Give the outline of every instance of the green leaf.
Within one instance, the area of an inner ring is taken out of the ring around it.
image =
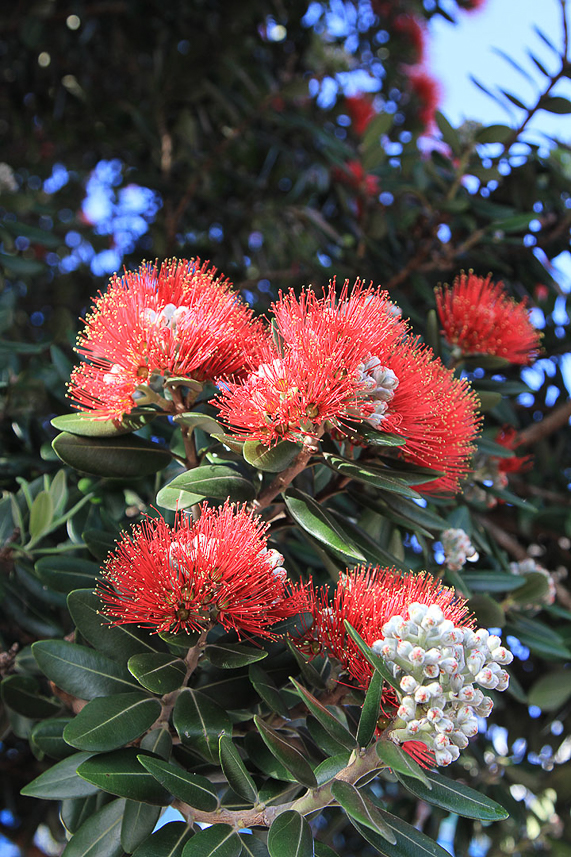
[[[394,833],[396,840],[395,846],[388,842],[379,834],[357,821],[352,819],[352,823],[365,839],[385,857],[449,857],[449,853],[442,848],[430,838],[399,818],[379,808],[379,812],[387,825]]]
[[[558,114],[567,114],[571,113],[571,102],[567,99],[560,96],[546,96],[541,99],[539,103],[539,108]]]
[[[308,495],[297,489],[290,487],[283,494],[287,510],[296,523],[303,529],[320,542],[332,548],[345,556],[352,562],[364,562],[365,558],[361,551],[340,531],[337,525],[330,515],[322,509],[316,501]]]
[[[4,703],[15,712],[29,718],[38,720],[49,717],[61,711],[62,703],[54,698],[50,699],[42,695],[38,681],[33,676],[25,675],[9,675],[1,682],[1,696]]]
[[[502,398],[501,393],[492,391],[474,390],[479,400],[479,410],[486,414],[501,402]]]
[[[313,839],[310,825],[302,815],[294,810],[288,810],[277,816],[270,828],[268,836],[268,849],[271,857],[313,857],[314,853]]]
[[[219,753],[222,770],[231,789],[238,795],[250,803],[255,804],[258,802],[258,791],[253,779],[247,770],[237,749],[233,743],[231,737],[224,735],[219,739]]]
[[[294,679],[291,676],[290,679],[308,709],[335,741],[350,750],[354,749],[357,745],[356,739],[342,723],[314,696]]]
[[[208,434],[213,435],[219,434],[223,431],[223,427],[211,416],[198,412],[185,412],[176,415],[173,419],[175,423],[189,427],[193,430],[198,428]]]
[[[433,805],[464,817],[478,819],[484,821],[498,821],[508,817],[506,810],[497,803],[479,792],[461,783],[443,776],[436,771],[426,770],[425,775],[431,786],[430,790],[422,783],[417,780],[397,772],[397,777],[409,791],[417,797]]]
[[[485,490],[489,493],[505,502],[505,503],[513,505],[533,513],[538,511],[537,507],[528,501],[521,498],[514,494],[509,490],[496,488],[492,486],[485,486]]]
[[[404,473],[398,473],[388,468],[379,467],[370,465],[365,466],[328,453],[323,453],[325,461],[330,468],[346,477],[380,488],[392,493],[411,498],[418,498],[422,496],[407,484],[408,479]],[[417,484],[427,480],[419,476]],[[438,475],[431,475],[430,480],[436,479]]]
[[[549,660],[556,658],[567,660],[571,658],[571,652],[557,632],[540,621],[523,616],[511,614],[509,624],[505,627],[505,632],[516,636],[534,653]]]
[[[141,653],[155,653],[156,649],[154,643],[150,643],[150,636],[133,625],[113,625],[101,614],[102,604],[101,600],[90,589],[80,589],[70,593],[67,600],[68,609],[76,626],[83,636],[87,640],[97,649],[109,657],[124,663],[130,656]]]
[[[59,640],[42,640],[33,644],[32,650],[38,664],[46,676],[63,690],[81,699],[89,700],[101,696],[137,690],[140,688],[126,669],[95,651],[84,646]]]
[[[400,687],[397,681],[381,656],[374,653],[356,630],[351,626],[349,622],[345,620],[344,623],[348,634],[369,662],[388,684],[400,692]]]
[[[356,425],[350,423],[350,433],[354,433],[365,440],[367,444],[373,446],[398,447],[406,445],[406,438],[386,432],[380,431],[374,428],[367,422],[363,422]]]
[[[549,593],[550,587],[549,585],[550,581],[548,577],[540,572],[531,572],[524,575],[519,576],[523,583],[523,585],[510,595],[510,602],[524,605],[529,604],[538,604]]]
[[[501,124],[494,124],[478,130],[475,136],[476,142],[481,144],[492,143],[505,143],[513,135],[513,130],[511,127]]]
[[[505,623],[505,615],[503,609],[497,601],[488,595],[484,594],[478,594],[471,597],[467,603],[468,608],[475,614],[477,620],[478,626],[489,627],[502,627]]]
[[[168,450],[134,435],[119,436],[112,438],[85,437],[64,432],[55,438],[52,447],[60,459],[73,468],[90,475],[121,479],[138,478],[154,473],[166,467],[172,461],[172,455]]]
[[[142,750],[146,750],[165,759],[169,760],[172,749],[172,740],[167,724],[161,727],[150,731],[141,740],[140,746]]]
[[[168,631],[158,633],[159,638],[165,642],[170,650],[182,657],[187,655],[189,649],[197,644],[200,638],[200,633],[193,631],[191,632],[185,631],[175,634]]]
[[[370,537],[365,530],[355,524],[342,514],[331,508],[330,513],[334,518],[340,530],[357,545],[364,555],[367,562],[374,565],[380,565],[386,567],[390,567],[395,566],[405,571],[411,570],[405,565],[402,564],[396,556],[379,545],[378,541]],[[431,537],[430,533],[426,534]]]
[[[277,687],[271,678],[266,672],[256,665],[249,666],[249,678],[255,690],[270,709],[286,719],[289,719],[289,710],[284,700]]]
[[[168,823],[164,825],[141,844],[133,853],[133,857],[168,857],[182,857],[183,851],[186,844],[194,834],[192,828],[184,822],[178,821]]]
[[[176,477],[162,489],[185,491],[197,496],[224,500],[230,496],[236,501],[251,501],[255,495],[254,485],[234,469],[225,465],[215,465],[209,464],[197,467]]]
[[[239,857],[242,850],[242,842],[232,826],[219,823],[197,833],[185,847],[183,851],[183,857]]]
[[[130,800],[126,800],[124,813],[121,827],[120,838],[122,849],[130,854],[146,839],[151,835],[160,816],[161,812],[161,806],[152,807],[147,804]]]
[[[343,768],[347,767],[350,754],[347,751],[328,757],[315,768],[314,772],[319,786],[323,785],[333,779]],[[312,718],[308,718],[308,725],[312,720]]]
[[[259,839],[252,834],[248,835],[249,834],[239,833],[242,844],[242,857],[269,857],[269,853],[265,844]]]
[[[278,761],[296,778],[298,782],[310,788],[317,788],[317,781],[310,765],[303,755],[286,740],[279,735],[276,730],[266,724],[262,719],[255,715],[254,722],[265,744]]]
[[[545,711],[555,711],[563,707],[571,695],[571,671],[566,669],[559,669],[555,671],[547,673],[534,682],[528,694],[528,701],[530,705],[535,705]]]
[[[91,529],[87,529],[82,533],[82,537],[87,547],[93,556],[99,561],[104,561],[107,557],[110,551],[116,550],[117,544],[117,536],[102,530]]]
[[[380,707],[383,690],[383,677],[376,669],[373,674],[367,691],[358,726],[357,736],[357,740],[359,747],[366,747],[375,735],[377,724],[380,714]]]
[[[376,747],[377,756],[396,773],[404,774],[420,781],[430,790],[431,786],[424,769],[408,755],[405,751],[390,740],[382,739],[377,742]]]
[[[61,759],[71,755],[75,752],[73,748],[69,746],[63,738],[63,731],[65,727],[70,721],[70,717],[61,717],[48,719],[38,722],[34,727],[30,736],[30,744],[52,758]]]
[[[58,592],[68,593],[75,589],[88,588],[92,590],[99,576],[99,565],[91,561],[67,556],[55,555],[53,556],[44,556],[35,563],[35,570],[40,580],[52,589]]]
[[[179,696],[176,702],[173,714],[173,723],[182,743],[199,753],[209,761],[219,763],[218,751],[219,738],[222,733],[232,735],[232,723],[226,711],[202,693],[193,689],[186,689]]]
[[[245,666],[256,662],[266,658],[268,653],[263,649],[257,649],[237,644],[225,644],[217,643],[208,645],[204,648],[204,653],[208,660],[216,667],[220,669],[232,669]]]
[[[50,492],[44,490],[37,494],[32,504],[30,512],[29,529],[31,541],[36,542],[46,533],[49,531],[53,520],[53,500]]]
[[[493,226],[500,229],[505,233],[520,232],[528,229],[530,221],[536,217],[535,213],[531,212],[529,213],[520,213],[508,218],[499,220],[494,222]],[[510,361],[504,362],[504,365],[508,365]]]
[[[338,853],[324,843],[320,842],[316,840],[314,843],[315,853],[315,857],[339,857]]]
[[[502,572],[489,571],[481,570],[483,571],[463,572],[461,578],[468,586],[472,591],[485,593],[496,592],[505,592],[517,589],[523,585],[525,581],[523,576]]]
[[[196,809],[207,812],[214,812],[218,807],[219,803],[216,789],[207,778],[197,774],[187,772],[183,769],[169,762],[140,754],[139,760],[145,769],[168,791],[175,797]]]
[[[503,459],[506,458],[512,458],[515,454],[513,450],[499,444],[484,436],[477,437],[476,443],[479,451],[488,455]]]
[[[136,409],[129,414],[124,415],[123,420],[97,420],[85,413],[73,413],[59,416],[51,419],[51,425],[59,431],[85,437],[97,437],[101,438],[110,437],[137,431],[153,420],[157,415],[157,411],[153,409]]]
[[[368,497],[359,496],[356,491],[350,489],[349,493],[353,498],[358,500],[372,510],[410,531],[420,532],[427,537],[431,537],[431,531],[440,532],[448,526],[447,521],[427,508],[419,505],[412,500],[382,491],[378,491],[374,500]]]
[[[75,833],[85,822],[89,818],[93,816],[97,809],[98,793],[85,798],[68,798],[62,801],[60,812],[60,819],[66,831],[71,834]]]
[[[452,126],[444,115],[440,111],[436,111],[435,115],[435,119],[444,141],[450,148],[453,154],[457,156],[461,154],[462,150],[462,145],[457,131]]]
[[[283,782],[297,783],[296,779],[277,759],[269,750],[260,735],[256,732],[247,732],[244,738],[244,744],[249,756],[251,762],[268,777]],[[263,800],[261,793],[260,798]]]
[[[177,690],[183,684],[186,673],[186,666],[183,660],[166,653],[143,653],[134,655],[130,658],[127,665],[129,670],[142,686],[154,693],[161,695]]]
[[[393,830],[385,822],[378,808],[369,800],[354,786],[347,782],[337,780],[331,786],[331,792],[339,804],[346,811],[349,816],[379,834],[392,845],[396,844],[396,836]]]
[[[152,725],[161,713],[161,703],[141,693],[127,693],[125,694],[116,694],[110,697],[99,697],[88,703],[68,725],[64,731],[64,739],[73,746],[81,750],[100,751],[106,752],[119,748],[136,739]]]
[[[49,800],[62,800],[68,798],[86,797],[97,792],[98,788],[95,784],[91,784],[82,779],[76,772],[77,767],[92,757],[92,753],[83,752],[74,754],[62,760],[37,777],[20,791],[22,795]]]
[[[204,500],[204,495],[200,494],[194,494],[187,491],[176,488],[171,488],[169,483],[160,489],[156,496],[156,503],[163,508],[173,511],[177,511],[186,509],[198,504]]]
[[[138,748],[126,748],[93,756],[78,766],[77,772],[81,777],[104,791],[137,801],[162,805],[170,803],[170,795],[140,763],[137,754],[142,755]]]
[[[295,460],[299,453],[301,448],[299,445],[287,441],[283,441],[272,447],[268,447],[256,441],[246,441],[243,447],[243,457],[250,464],[260,470],[267,472],[275,473],[283,471]]]
[[[104,806],[84,822],[65,847],[62,857],[121,857],[123,850],[121,842],[121,827],[125,805],[124,800],[115,800]]]
[[[17,255],[11,255],[4,253],[0,253],[0,266],[2,266],[16,275],[23,276],[31,276],[43,272],[45,267],[44,263],[32,259],[28,259]]]

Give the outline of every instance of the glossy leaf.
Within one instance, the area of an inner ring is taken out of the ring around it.
[[[130,854],[146,839],[151,835],[153,831],[161,813],[161,807],[130,800],[126,800],[124,813],[121,826],[120,839],[123,850]]]
[[[35,563],[35,570],[40,580],[51,588],[58,592],[68,593],[75,589],[88,588],[92,590],[99,575],[99,565],[91,561],[74,557],[55,555],[57,556],[44,556]]]
[[[188,653],[189,648],[194,647],[200,638],[200,632],[183,632],[176,634],[167,631],[158,633],[158,637],[165,642],[170,650],[182,657]]]
[[[516,636],[533,652],[550,660],[554,658],[566,660],[571,659],[571,651],[565,644],[561,636],[555,631],[544,623],[526,616],[510,614],[510,620],[505,631]]]
[[[218,808],[218,798],[215,788],[208,779],[200,775],[187,772],[178,766],[163,760],[140,754],[139,760],[145,769],[168,791],[178,799],[201,811],[212,812]]]
[[[368,445],[375,446],[398,447],[406,445],[406,438],[396,435],[378,430],[374,428],[367,422],[363,422],[357,425],[350,424],[350,432],[353,432],[364,439]]]
[[[314,843],[315,857],[339,857],[338,853],[324,843],[320,842],[316,840]]]
[[[566,98],[559,96],[548,96],[541,99],[539,106],[540,108],[556,114],[567,114],[571,113],[571,102]]]
[[[140,746],[142,750],[146,750],[153,754],[157,755],[164,759],[169,759],[172,751],[172,739],[168,727],[165,725],[149,732],[141,739]]]
[[[223,430],[222,426],[211,416],[198,412],[185,412],[177,415],[173,418],[175,423],[185,426],[193,430],[198,428],[208,434],[213,435],[220,434]]]
[[[357,746],[357,742],[355,738],[343,724],[311,693],[294,679],[290,677],[290,679],[308,709],[324,728],[334,739],[337,742],[348,749],[352,750]]]
[[[232,669],[242,667],[262,660],[267,657],[267,653],[264,649],[249,647],[237,644],[228,644],[216,643],[205,646],[204,654],[209,661],[216,667],[220,669]]]
[[[401,516],[406,520],[432,531],[440,532],[447,527],[447,522],[439,515],[425,507],[420,506],[413,500],[385,492],[379,491],[375,499],[381,501],[383,508],[379,509],[382,515],[386,513],[382,509],[387,509]],[[372,504],[370,508],[376,508]]]
[[[317,782],[312,769],[307,759],[273,728],[268,725],[256,715],[253,719],[264,742],[270,751],[283,766],[302,784],[310,788],[317,788]]]
[[[301,448],[299,445],[287,441],[283,441],[272,447],[268,447],[256,441],[246,441],[243,447],[243,457],[250,464],[260,470],[273,473],[281,472],[287,468],[295,460],[299,453]]]
[[[331,786],[331,792],[339,805],[343,807],[349,816],[379,834],[387,841],[392,844],[396,844],[396,837],[394,832],[386,823],[377,807],[353,785],[337,779]]]
[[[82,413],[73,413],[59,416],[51,419],[51,425],[59,431],[85,437],[111,437],[136,431],[146,425],[157,416],[157,411],[153,409],[146,410],[136,409],[129,414],[124,415],[123,420],[99,420]]]
[[[30,510],[29,529],[31,540],[35,542],[39,540],[45,533],[49,531],[53,518],[54,511],[52,495],[48,491],[41,491],[34,499]]]
[[[82,533],[82,537],[90,553],[100,562],[104,561],[107,557],[110,551],[114,550],[117,546],[116,542],[117,536],[103,530],[91,529],[87,529]]]
[[[324,453],[325,461],[330,468],[342,475],[354,480],[375,486],[389,492],[411,498],[420,498],[420,494],[409,486],[405,477],[386,468],[364,465],[344,459],[340,456]],[[420,477],[419,482],[424,481]],[[433,475],[431,479],[437,478]]]
[[[314,770],[315,775],[319,786],[323,785],[331,780],[342,770],[347,767],[350,755],[349,751],[345,751],[336,755],[330,756],[318,765]]]
[[[34,726],[30,736],[30,743],[48,756],[55,759],[62,759],[71,755],[75,752],[74,748],[70,747],[64,739],[63,734],[64,729],[70,721],[71,717],[60,717],[52,718],[40,721]]]
[[[173,714],[173,723],[183,743],[199,753],[208,760],[217,763],[219,738],[221,734],[232,734],[232,723],[226,711],[202,693],[193,689],[186,689],[179,696],[176,702]]]
[[[226,735],[222,735],[219,741],[219,753],[222,770],[231,789],[237,794],[250,803],[256,804],[258,800],[258,790],[239,753],[231,738]]]
[[[93,756],[78,766],[78,774],[88,782],[109,793],[134,800],[154,804],[164,805],[170,803],[170,795],[141,764],[138,759],[139,750],[135,748],[127,748]]]
[[[405,751],[390,740],[381,739],[377,742],[376,747],[377,756],[396,773],[400,774],[404,774],[423,783],[428,790],[432,789],[425,770],[418,765]]]
[[[121,857],[123,850],[121,842],[121,827],[125,805],[124,800],[115,800],[106,805],[85,821],[73,836],[64,849],[62,857]]]
[[[528,701],[530,705],[535,705],[545,711],[556,711],[565,705],[567,701],[571,696],[571,671],[566,669],[559,669],[555,671],[550,672],[536,680],[529,691],[528,696]]]
[[[471,597],[468,601],[468,607],[475,615],[477,620],[478,626],[489,627],[502,627],[505,623],[505,614],[500,604],[490,596],[485,594],[478,594]]]
[[[294,810],[288,810],[277,816],[270,828],[268,836],[268,849],[271,857],[313,857],[314,853],[313,837],[309,824],[303,816]]]
[[[215,824],[208,828],[196,833],[191,842],[187,843],[183,851],[183,857],[240,857],[242,849],[242,843],[234,828],[227,824]]]
[[[93,816],[97,809],[97,802],[98,796],[102,793],[98,793],[84,798],[68,798],[62,801],[60,812],[60,819],[66,831],[71,834],[75,833],[85,822],[89,818]]]
[[[101,612],[102,608],[102,602],[90,589],[80,589],[70,593],[67,600],[68,609],[76,626],[83,636],[87,640],[98,650],[112,659],[124,663],[130,656],[142,653],[154,653],[156,649],[156,638],[141,630],[134,625],[112,625]]]
[[[66,741],[73,746],[81,750],[98,751],[110,751],[121,747],[137,738],[151,726],[159,716],[161,711],[161,703],[141,693],[127,693],[125,694],[115,694],[110,697],[99,697],[88,703],[66,727],[63,734]]]
[[[519,576],[524,584],[511,593],[510,598],[510,602],[523,605],[530,604],[539,604],[549,594],[550,586],[550,582],[548,577],[540,572],[532,572]]]
[[[225,500],[229,495],[236,501],[247,501],[252,500],[255,494],[254,486],[236,470],[228,466],[207,464],[195,468],[176,477],[164,487],[171,490],[186,491],[194,495],[205,497],[210,497]]]
[[[286,719],[289,717],[289,710],[284,700],[277,687],[269,675],[255,664],[249,667],[249,678],[255,690],[270,709]]]
[[[86,782],[76,772],[77,767],[89,759],[94,754],[86,752],[82,753],[76,753],[62,760],[37,777],[20,791],[22,795],[50,800],[62,800],[68,798],[86,797],[96,793],[98,789],[97,785]]]
[[[183,684],[186,673],[186,666],[183,660],[166,653],[145,653],[133,655],[129,660],[127,665],[129,670],[142,686],[156,694],[163,695],[179,688]]]
[[[138,478],[155,473],[165,468],[172,461],[172,455],[168,450],[134,435],[121,436],[110,438],[84,437],[63,432],[54,439],[52,447],[60,459],[70,466],[81,472],[96,476],[118,479]]]
[[[141,689],[126,669],[103,655],[84,646],[60,640],[42,640],[33,644],[32,650],[38,664],[47,677],[63,690],[79,698],[88,700],[107,695],[132,691]]]
[[[182,857],[183,851],[186,844],[194,834],[192,828],[184,822],[178,821],[167,823],[145,840],[133,853],[133,857],[169,857]]]
[[[376,669],[371,678],[361,713],[358,726],[357,735],[357,740],[359,747],[366,747],[375,735],[377,724],[380,714],[380,707],[383,690],[383,679],[381,674]]]
[[[493,592],[505,592],[517,589],[525,583],[525,577],[504,572],[487,571],[483,570],[481,571],[468,572],[463,571],[461,577],[471,590],[478,592],[488,593]]]
[[[269,857],[269,853],[265,844],[258,838],[251,834],[251,835],[240,833],[240,839],[242,843],[242,857]]]
[[[47,718],[61,711],[62,706],[61,702],[54,698],[50,699],[42,694],[38,682],[33,676],[25,675],[8,675],[2,682],[0,688],[3,702],[14,711],[26,717],[33,719]]]
[[[352,818],[352,823],[361,835],[384,857],[449,857],[449,853],[427,836],[396,816],[379,808],[379,812],[388,828],[392,830],[396,839],[396,844],[391,844],[379,834]]]
[[[431,786],[430,790],[416,779],[397,773],[398,778],[409,791],[417,797],[429,803],[467,818],[473,818],[485,821],[498,821],[508,817],[506,810],[497,803],[480,792],[470,788],[462,783],[444,776],[434,770],[426,770],[425,775]]]
[[[334,520],[313,498],[301,491],[290,487],[283,494],[287,509],[293,519],[303,529],[320,542],[346,556],[350,562],[364,562],[365,558],[362,553],[340,530]]]
[[[345,625],[347,632],[372,666],[378,671],[386,682],[400,692],[400,688],[398,682],[394,677],[391,671],[381,656],[374,653],[358,632],[345,619]]]

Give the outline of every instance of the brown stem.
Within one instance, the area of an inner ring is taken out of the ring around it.
[[[196,668],[205,646],[208,632],[211,626],[202,630],[200,637],[195,646],[189,648],[185,661],[187,668],[186,674],[181,686],[175,690],[163,696],[161,701],[162,707],[161,713],[158,719],[152,725],[149,731],[159,728],[168,728],[169,721],[172,711],[179,696],[186,686],[190,677]]]
[[[258,512],[270,504],[276,496],[282,492],[293,480],[297,475],[305,469],[310,459],[318,450],[318,437],[306,437],[301,450],[296,458],[291,465],[282,472],[278,474],[268,487],[261,493],[257,499],[252,502],[252,510]]]
[[[539,422],[531,425],[519,433],[517,437],[517,442],[518,446],[529,446],[536,443],[540,440],[557,431],[565,425],[571,417],[571,399],[566,402],[555,409],[547,416]]]
[[[478,514],[477,518],[482,525],[493,537],[498,544],[519,561],[529,558],[527,552],[519,542],[512,536],[499,526],[493,522],[486,516]]]

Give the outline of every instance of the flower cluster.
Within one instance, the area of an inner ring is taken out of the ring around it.
[[[445,555],[446,567],[452,571],[459,571],[465,564],[468,559],[473,562],[478,559],[478,553],[471,543],[468,535],[462,528],[450,528],[442,532],[441,539]]]
[[[409,336],[407,326],[385,292],[357,283],[349,296],[347,282],[339,294],[333,281],[321,299],[309,288],[298,297],[291,291],[272,306],[278,346],[266,345],[262,364],[244,380],[224,382],[221,396],[216,403],[222,418],[242,439],[255,439],[268,446],[284,439],[299,441],[333,429],[343,432],[347,421],[367,421],[375,428],[400,435],[407,440],[402,452],[405,460],[442,472],[424,491],[457,491],[460,480],[466,475],[474,437],[478,429],[477,400],[467,381],[458,379],[423,344]]]
[[[504,690],[509,682],[503,666],[511,662],[512,656],[497,637],[483,629],[475,630],[465,601],[427,573],[405,574],[395,570],[368,567],[342,574],[331,599],[327,587],[309,590],[313,624],[299,644],[310,655],[325,651],[338,660],[343,670],[365,691],[371,680],[372,666],[347,632],[345,621],[349,622],[378,655],[383,657],[398,681],[400,690],[386,689],[383,695],[382,708],[391,722],[388,728],[390,737],[421,762],[433,759],[440,765],[450,764],[477,731],[477,716],[488,717],[493,704],[474,683],[486,689]]]
[[[221,375],[243,373],[265,337],[259,325],[253,321],[252,312],[231,288],[229,282],[198,260],[169,260],[157,270],[157,265],[145,264],[136,271],[113,277],[107,291],[96,299],[93,311],[86,317],[85,328],[78,337],[77,352],[86,359],[72,372],[68,393],[77,407],[100,419],[120,419],[134,408],[141,388],[162,392],[164,383],[171,376],[193,379],[201,383],[214,380]]]
[[[476,630],[455,626],[437,604],[428,605],[412,602],[402,615],[395,615],[381,628],[382,636],[372,644],[373,651],[382,656],[398,681],[401,692],[396,717],[389,727],[389,737],[396,743],[404,743],[410,740],[420,740],[433,752],[436,764],[445,766],[458,758],[460,750],[468,746],[468,739],[478,733],[478,717],[488,717],[493,707],[493,701],[476,686],[502,691],[508,687],[509,677],[503,666],[514,660],[511,652],[501,644],[500,638],[484,629]]]
[[[227,503],[217,511],[203,504],[199,520],[192,524],[184,514],[178,515],[172,528],[161,518],[148,519],[123,536],[105,563],[104,580],[97,592],[106,606],[104,612],[114,625],[133,623],[160,631],[180,632],[207,629],[215,623],[238,632],[270,637],[273,624],[298,612],[304,602],[303,592],[290,589],[281,554],[267,547],[265,533],[267,526],[240,506]]]
[[[538,597],[536,601],[531,601],[525,604],[517,602],[514,606],[524,610],[538,610],[544,605],[551,605],[555,602],[556,594],[556,589],[555,580],[558,574],[553,574],[540,565],[531,557],[521,561],[510,563],[510,570],[512,574],[524,576],[533,573],[541,575],[546,579],[547,584],[547,588],[543,594]]]
[[[458,356],[485,355],[500,357],[514,364],[529,364],[538,356],[541,333],[532,326],[525,300],[518,303],[507,295],[501,282],[494,284],[489,274],[485,279],[470,272],[455,278],[452,288],[447,285],[436,289],[437,309],[445,337]]]

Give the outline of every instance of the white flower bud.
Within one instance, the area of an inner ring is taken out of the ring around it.
[[[441,732],[448,735],[454,730],[454,725],[453,721],[446,717],[442,717],[440,720],[435,723],[435,728],[437,732]]]
[[[434,754],[436,762],[439,766],[446,766],[450,764],[454,761],[452,754],[448,748],[443,750],[435,750]]]
[[[496,687],[496,691],[504,691],[509,685],[510,677],[506,670],[502,670],[498,675],[498,684]]]
[[[476,706],[474,710],[479,717],[488,718],[493,708],[493,702],[491,698],[484,696],[482,702]]]
[[[416,705],[414,699],[410,696],[404,696],[402,700],[397,712],[398,717],[405,721],[409,721],[416,718]]]
[[[426,605],[414,602],[408,606],[409,619],[413,622],[417,624],[421,624],[424,617],[429,607]]]
[[[493,650],[491,654],[495,662],[501,664],[506,665],[510,664],[513,660],[513,653],[506,648],[502,646],[499,646]]]
[[[431,697],[441,696],[442,692],[442,687],[440,683],[436,682],[432,682],[425,686]]]
[[[413,676],[409,675],[405,675],[400,682],[400,687],[403,692],[407,694],[413,693],[419,687],[419,683]]]
[[[474,716],[474,710],[471,705],[465,704],[460,707],[457,712],[456,719],[458,724],[462,723],[473,718]]]
[[[407,640],[402,640],[398,643],[397,650],[397,656],[403,658],[407,658],[414,646]]]
[[[469,743],[468,737],[464,733],[460,731],[454,731],[448,736],[451,742],[459,748],[463,749],[467,747]]]
[[[436,733],[433,739],[433,743],[436,750],[442,750],[447,749],[450,745],[450,741],[448,737],[443,733]]]
[[[425,652],[425,664],[439,664],[443,657],[441,650],[434,647]]]
[[[420,624],[426,630],[430,630],[441,624],[444,620],[444,615],[442,610],[437,604],[433,604],[428,607],[428,609]]]
[[[488,639],[486,644],[489,651],[491,652],[499,646],[501,645],[501,638],[496,635],[490,635]]]
[[[441,671],[449,675],[453,674],[457,671],[459,666],[458,661],[454,658],[449,657],[442,660],[440,667]]]
[[[467,684],[462,687],[458,692],[458,697],[459,701],[464,702],[472,703],[475,698],[475,690],[472,684]]]
[[[462,644],[464,637],[464,629],[456,627],[451,630],[443,634],[442,638],[442,642],[449,645],[452,644]]]
[[[427,703],[430,699],[431,695],[426,686],[422,685],[416,689],[414,695],[415,701],[419,704],[423,705]]]
[[[475,718],[464,721],[459,727],[460,731],[461,731],[468,737],[474,737],[478,732],[478,722],[476,718]]]
[[[426,718],[428,722],[434,723],[438,721],[442,718],[444,713],[442,709],[437,707],[432,707],[427,710],[426,714]]]
[[[427,678],[431,679],[435,679],[439,677],[440,673],[440,667],[436,664],[425,664],[423,669],[423,673]]]
[[[457,672],[452,674],[449,678],[449,682],[450,688],[453,693],[459,693],[463,687],[465,679],[461,672]]]
[[[407,734],[412,736],[416,735],[419,731],[422,725],[422,721],[417,719],[413,719],[407,723],[406,730]]]
[[[497,675],[488,667],[486,667],[477,673],[474,679],[480,685],[488,689],[494,689],[497,685],[499,680]]]
[[[416,646],[408,653],[408,658],[413,665],[418,666],[423,665],[425,658],[425,651],[421,646]]]

